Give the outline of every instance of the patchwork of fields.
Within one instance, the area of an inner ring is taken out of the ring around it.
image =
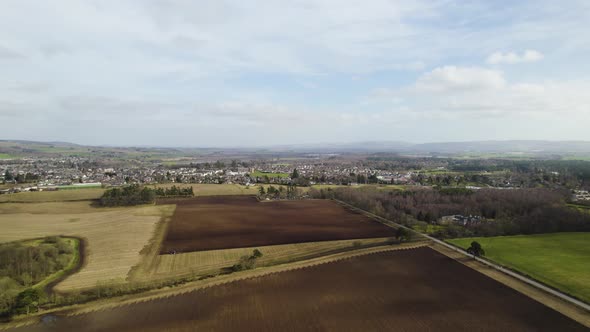
[[[261,246],[295,243],[383,237],[394,236],[394,230],[363,215],[348,210],[332,201],[321,200],[258,202],[256,198],[251,196],[225,196],[223,197],[202,197],[189,200],[163,201],[167,204],[176,203],[177,207],[161,248],[161,254],[196,251]]]
[[[234,331],[238,330],[273,331],[329,330],[334,331],[380,331],[384,330],[415,331],[586,331],[587,328],[511,289],[429,248],[419,248],[405,251],[392,251],[356,257],[336,262],[220,285],[181,295],[68,317],[57,318],[50,327],[55,330],[93,331],[97,330],[114,331]],[[48,328],[42,324],[15,329],[10,331],[44,331]]]
[[[86,189],[15,194],[0,202],[0,243],[54,235],[76,236],[85,240],[85,263],[80,271],[68,277],[53,288],[60,293],[73,293],[102,285],[147,285],[185,278],[192,280],[207,278],[222,273],[258,248],[263,254],[254,265],[263,268],[239,273],[247,273],[292,266],[295,261],[307,262],[354,251],[391,249],[396,230],[329,200],[273,201],[259,202],[253,195],[258,189],[234,185],[192,185],[197,197],[189,199],[161,199],[158,204],[133,207],[97,208],[90,200],[98,198],[103,189]],[[59,318],[50,326],[52,330],[180,331],[205,330],[323,330],[542,331],[581,331],[586,329],[559,313],[472,269],[427,247],[416,249],[375,253],[322,264],[233,282],[193,292],[112,309]],[[563,233],[495,238],[458,239],[449,242],[465,247],[475,239],[482,244],[489,258],[587,301],[590,297],[589,233]],[[21,331],[45,331],[49,326],[36,325],[17,329]]]

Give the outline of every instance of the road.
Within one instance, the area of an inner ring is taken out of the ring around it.
[[[473,258],[477,261],[532,286],[550,294],[590,312],[590,305],[568,295],[529,278],[485,259],[478,257],[474,257],[465,251],[436,238],[430,236],[416,231],[406,226],[397,223],[351,205],[342,201],[334,199],[338,203],[347,207],[365,214],[375,219],[388,226],[396,228],[403,228],[419,234],[424,237],[438,244],[460,253],[468,257]]]

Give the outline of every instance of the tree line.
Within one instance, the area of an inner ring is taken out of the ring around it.
[[[154,203],[155,199],[158,197],[190,197],[194,196],[193,187],[182,188],[174,186],[170,188],[156,188],[154,189],[133,184],[125,187],[108,189],[102,196],[99,201],[101,206],[129,206]]]
[[[14,181],[17,183],[25,183],[34,182],[39,180],[39,175],[28,172],[29,173],[19,173],[15,175],[13,174],[8,170],[6,170],[4,174],[4,182],[9,182]]]
[[[266,190],[264,186],[260,186],[258,196],[261,199],[299,199],[302,195],[302,191],[294,185],[280,186],[276,187],[270,184]]]
[[[577,231],[590,231],[590,215],[567,207],[565,202],[570,193],[564,191],[545,189],[529,189],[509,190],[487,189],[472,191],[463,189],[459,190],[418,189],[401,191],[385,191],[374,188],[340,188],[334,189],[310,190],[309,194],[316,198],[335,198],[376,214],[411,227],[421,223],[435,223],[443,216],[459,214],[481,216],[482,221],[461,225],[452,223],[433,234],[440,238],[446,238],[470,236],[489,236]]]

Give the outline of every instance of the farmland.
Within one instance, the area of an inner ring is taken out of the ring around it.
[[[56,286],[56,291],[68,291],[95,287],[98,281],[113,280],[123,282],[126,278],[130,268],[139,263],[141,257],[140,252],[153,234],[155,225],[165,214],[172,214],[174,207],[165,205],[159,206],[146,206],[131,208],[101,209],[93,208],[86,202],[62,202],[58,203],[22,204],[4,203],[12,205],[15,209],[12,213],[0,213],[0,242],[7,242],[33,238],[57,235],[74,236],[85,239],[87,243],[87,252],[86,263],[79,272],[70,276]]]
[[[4,153],[0,153],[0,159],[10,159],[15,157],[8,154]]]
[[[546,284],[590,303],[590,259],[590,249],[588,245],[590,241],[590,233],[555,233],[551,234],[526,235],[482,238],[468,238],[449,240],[448,241],[460,247],[467,248],[473,240],[480,243],[486,252],[486,257],[498,263],[530,276]]]
[[[177,207],[162,245],[161,253],[180,252],[260,246],[306,242],[385,237],[394,235],[393,230],[363,215],[351,212],[331,201],[319,200],[259,202],[252,196],[227,196],[225,197],[205,197],[188,200],[162,201],[168,203],[176,203]]]
[[[263,252],[263,257],[257,261],[257,266],[267,266],[292,262],[326,255],[332,253],[349,251],[361,248],[382,245],[391,243],[391,238],[372,238],[370,239],[357,239],[299,243],[253,247],[213,250],[179,253],[172,255],[158,255],[152,258],[153,260],[141,265],[131,276],[135,281],[158,280],[179,277],[190,277],[216,274],[239,261],[241,257],[250,255],[255,248]]]
[[[104,192],[104,189],[100,188],[84,188],[80,189],[34,192],[24,192],[5,195],[0,195],[0,203],[9,202],[35,203],[42,202],[56,202],[73,201],[92,200],[100,198]]]
[[[178,331],[209,330],[224,331],[245,330],[268,331],[297,330],[343,330],[347,331],[384,330],[415,331],[586,331],[585,327],[555,311],[429,248],[420,248],[403,251],[391,251],[356,257],[306,268],[223,284],[180,295],[67,317],[56,313],[57,319],[50,328],[57,330],[89,331],[98,329],[116,331],[150,331],[171,330]],[[33,325],[9,331],[45,331],[47,326]]]

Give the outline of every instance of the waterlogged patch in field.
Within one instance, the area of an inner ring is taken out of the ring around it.
[[[485,250],[486,257],[500,264],[521,272],[549,285],[579,298],[590,303],[590,246],[590,233],[583,233],[561,233],[478,238],[468,238],[447,240],[451,243],[463,248],[468,248],[473,240],[479,242]]]
[[[588,331],[584,326],[510,288],[428,248],[420,248],[366,255],[311,267],[233,282],[175,296],[58,319],[52,327],[56,330],[91,331],[98,329],[108,331],[348,331]],[[16,329],[27,332],[42,331],[48,327],[37,325]]]
[[[163,201],[169,203],[177,203],[176,211],[168,227],[167,234],[160,251],[162,254],[205,250],[250,247],[294,243],[352,239],[388,237],[394,235],[394,230],[363,215],[348,210],[332,201],[324,200],[258,202],[255,197],[245,196],[219,196],[217,197],[203,197],[187,200]]]

